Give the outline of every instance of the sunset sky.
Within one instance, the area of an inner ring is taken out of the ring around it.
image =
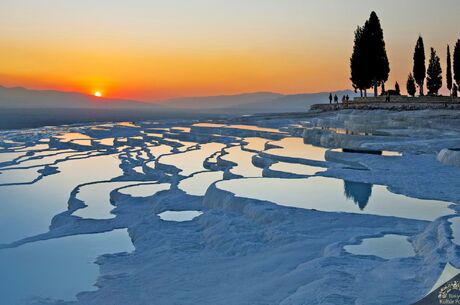
[[[405,82],[411,69],[413,48],[419,34],[423,35],[426,48],[433,46],[439,52],[444,70],[447,44],[453,45],[460,36],[460,0],[188,0],[0,0],[0,84],[6,86],[23,86],[28,88],[73,91],[91,94],[97,91],[108,97],[151,100],[174,97],[228,94],[261,91],[288,93],[318,92],[349,88],[349,63],[353,42],[353,33],[357,25],[363,23],[373,9],[382,21],[391,69],[390,80],[386,88],[392,88],[396,79],[405,89]]]

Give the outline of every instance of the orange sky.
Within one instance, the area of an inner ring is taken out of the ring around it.
[[[0,5],[0,59],[0,84],[7,86],[24,86],[30,88],[83,92],[90,94],[99,89],[106,97],[152,100],[172,97],[227,94],[260,91],[291,93],[329,91],[350,87],[348,62],[352,47],[354,28],[367,18],[371,10],[376,10],[382,20],[391,65],[390,88],[396,79],[403,87],[410,69],[412,50],[419,32],[424,34],[426,47],[433,46],[438,49],[444,65],[446,43],[452,44],[460,34],[455,7],[460,9],[459,0],[445,0],[445,6],[436,5],[427,0],[388,1],[362,0],[345,1],[339,0],[316,1],[236,0],[173,0],[169,1],[75,0],[1,0]],[[427,18],[435,8],[444,19]],[[422,9],[412,11],[423,4]]]

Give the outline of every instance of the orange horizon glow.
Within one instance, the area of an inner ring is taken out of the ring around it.
[[[350,88],[349,58],[352,51],[354,30],[368,18],[371,10],[375,10],[379,16],[384,30],[391,70],[387,88],[391,89],[397,80],[403,89],[407,76],[411,72],[412,54],[419,32],[423,35],[427,49],[432,46],[437,50],[444,68],[446,44],[452,45],[460,35],[459,27],[455,27],[457,15],[452,7],[459,6],[458,0],[449,0],[442,6],[427,0],[387,1],[369,0],[352,3],[343,0],[317,1],[294,1],[257,0],[244,2],[220,0],[193,0],[180,2],[135,0],[131,2],[102,0],[96,2],[62,0],[58,5],[50,1],[4,0],[0,4],[0,37],[2,41],[0,48],[0,85],[11,87],[19,86],[32,89],[77,92],[92,95],[99,90],[105,97],[146,101],[153,101],[179,97],[225,95],[253,92],[274,92],[286,94],[328,92]],[[431,18],[433,10],[444,17],[436,22]]]
[[[286,61],[282,59],[286,54],[280,50],[227,51],[216,54],[203,51],[199,52],[176,54],[166,54],[162,52],[150,55],[141,50],[103,57],[104,51],[94,52],[90,61],[78,52],[61,49],[61,54],[49,48],[42,51],[9,61],[6,65],[11,71],[22,70],[15,73],[0,73],[0,85],[9,86],[22,86],[32,89],[46,90],[50,89],[54,90],[94,94],[95,88],[100,88],[105,92],[110,92],[110,98],[135,99],[149,101],[180,97],[237,94],[247,92],[275,92],[289,94],[328,91],[333,91],[350,87],[346,71],[341,82],[333,83],[329,81],[330,75],[336,73],[337,65],[329,62],[326,58],[317,58],[312,62],[314,50],[304,50],[305,55],[294,50],[288,55],[292,60]],[[69,59],[65,62],[53,63],[56,56]],[[346,59],[342,64],[341,70],[347,71]],[[32,50],[33,46],[24,46],[24,49]],[[43,61],[50,64],[43,68]],[[24,66],[28,69],[18,69]]]

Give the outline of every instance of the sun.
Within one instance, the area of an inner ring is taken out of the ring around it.
[[[94,94],[95,97],[102,97],[102,92],[100,91],[95,91]]]

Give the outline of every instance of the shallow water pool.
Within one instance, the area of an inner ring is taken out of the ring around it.
[[[167,190],[171,187],[169,183],[162,183],[160,184],[142,184],[128,187],[120,189],[119,192],[123,194],[132,196],[133,197],[146,197],[151,196],[155,194],[160,191]]]
[[[89,182],[109,180],[124,173],[119,169],[119,160],[109,155],[66,161],[58,165],[59,173],[45,177],[32,185],[0,186],[0,243],[7,243],[33,235],[41,233],[47,232],[53,216],[68,209],[67,202],[71,192],[78,185]],[[28,181],[34,178],[35,174],[31,171],[26,174],[22,177],[15,177],[15,179],[22,179]]]
[[[371,255],[381,257],[385,259],[390,259],[404,257],[410,257],[415,255],[414,249],[409,241],[407,236],[392,234],[388,234],[381,237],[375,238],[370,238],[364,239],[360,244],[356,245],[347,245],[343,248],[348,252],[357,255]]]
[[[190,221],[204,213],[200,211],[195,211],[191,210],[189,211],[166,211],[159,214],[158,215],[162,220],[167,221],[182,222],[186,221]]]
[[[205,172],[194,174],[193,176],[180,181],[178,187],[188,194],[198,196],[203,196],[210,185],[216,181],[223,179],[223,171],[216,171],[214,172]]]
[[[203,163],[205,159],[211,156],[211,155],[225,147],[225,145],[218,143],[208,143],[203,145],[198,149],[189,151],[182,153],[171,155],[167,155],[160,158],[158,162],[165,164],[172,165],[176,167],[180,170],[180,175],[187,176],[196,172],[204,171]]]
[[[368,214],[424,220],[433,220],[441,216],[448,215],[454,213],[447,202],[432,200],[422,200],[392,193],[383,186],[357,182],[345,181],[339,179],[314,176],[310,178],[295,179],[273,178],[259,178],[237,179],[221,181],[216,184],[218,188],[231,192],[237,196],[269,201],[284,206],[330,212],[342,212]]]
[[[83,201],[87,206],[83,208],[77,210],[72,214],[83,218],[100,219],[105,219],[112,218],[115,216],[109,212],[115,208],[110,202],[110,192],[115,189],[133,184],[140,183],[135,181],[126,181],[122,182],[106,182],[87,185],[80,187],[76,198]]]
[[[301,164],[282,162],[278,162],[273,164],[268,168],[275,171],[279,171],[289,173],[301,175],[314,175],[320,172],[322,172],[326,170],[325,168],[307,165]]]
[[[236,175],[239,175],[243,177],[257,177],[262,176],[262,169],[257,167],[253,165],[252,160],[253,156],[257,154],[250,152],[242,150],[240,146],[234,146],[226,149],[225,150],[228,154],[222,156],[221,159],[229,161],[237,164],[231,168],[230,172]]]
[[[305,144],[303,138],[293,137],[288,137],[281,140],[268,143],[272,145],[280,146],[280,148],[274,148],[266,150],[265,152],[272,155],[284,157],[304,159],[312,160],[317,161],[325,161],[325,152],[328,150],[325,148],[314,146],[310,144]]]
[[[124,252],[130,252],[134,249],[126,229],[122,229],[104,233],[72,236],[56,239],[41,241],[23,245],[17,248],[0,250],[0,286],[1,304],[15,304],[20,301],[34,296],[38,297],[68,300],[75,300],[75,295],[81,291],[95,290],[94,284],[99,274],[99,266],[94,263],[97,257],[102,254]]]

